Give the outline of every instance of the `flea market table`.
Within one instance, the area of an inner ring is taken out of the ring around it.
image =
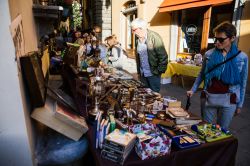
[[[229,138],[214,142],[201,144],[200,146],[188,149],[177,150],[173,145],[170,154],[169,154],[152,159],[142,160],[139,158],[134,149],[132,151],[124,163],[124,165],[129,166],[160,166],[165,165],[172,166],[176,166],[178,165],[183,166],[187,165],[188,166],[192,165],[193,166],[234,166],[235,164],[236,152],[237,154],[238,141],[234,136]],[[93,156],[95,164],[101,166],[114,166],[119,164],[117,164],[101,157],[101,150],[95,148],[95,132],[94,125],[89,124],[89,129],[87,133],[86,132],[89,143],[89,147],[90,151]],[[69,79],[70,88],[72,88],[72,93],[76,93],[73,95],[76,97],[75,100],[80,112],[86,117],[86,102],[84,102],[83,98],[78,95],[75,87],[75,83],[71,83],[76,79],[73,79],[71,73]]]
[[[202,144],[203,145],[189,149],[176,150],[174,146],[171,150],[170,154],[169,154],[152,159],[142,160],[139,158],[134,149],[132,151],[129,155],[124,164],[126,166],[161,166],[165,165],[172,166],[191,166],[189,165],[196,166],[235,166],[235,159],[238,145],[238,141],[235,137],[231,137],[226,139],[214,142]],[[89,126],[89,130],[87,134],[90,150],[95,160],[96,165],[101,166],[112,166],[119,165],[115,163],[106,159],[101,158],[101,150],[95,148],[95,134],[93,126]]]
[[[162,74],[163,79],[164,78],[168,78],[171,77],[175,75],[180,76],[182,83],[183,88],[184,86],[184,81],[183,76],[196,77],[198,77],[199,74],[201,69],[201,66],[198,66],[190,64],[184,64],[173,62],[169,62],[171,63],[168,63],[167,69],[165,73]]]

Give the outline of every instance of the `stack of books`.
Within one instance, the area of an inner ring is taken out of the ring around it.
[[[179,107],[173,107],[171,108],[167,108],[166,110],[169,115],[171,116],[169,117],[176,118],[185,118],[189,117],[188,111],[187,113],[183,108]]]
[[[120,164],[123,164],[126,159],[133,148],[135,144],[136,139],[136,135],[123,130],[115,129],[115,130],[106,136],[102,147],[101,156],[106,159],[113,161]]]
[[[180,107],[171,107],[166,109],[166,113],[175,120],[176,125],[190,125],[199,124],[202,120],[200,118],[192,116],[192,118],[189,113],[182,108]]]

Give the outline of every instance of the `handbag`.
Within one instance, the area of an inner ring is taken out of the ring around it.
[[[231,105],[231,95],[233,94],[229,93],[221,93],[223,94],[210,93],[205,90],[203,92],[205,93],[205,97],[206,99],[205,104],[206,106],[219,107],[227,107]]]
[[[229,93],[211,93],[206,90],[203,90],[201,93],[201,98],[206,98],[205,104],[206,106],[219,107],[227,107],[231,105],[236,103],[235,97],[236,99],[235,94]],[[223,64],[224,64],[229,61],[236,57],[236,56],[240,54],[241,51],[238,51],[235,55],[220,63],[216,65],[211,69],[209,69],[205,74],[204,72],[204,76],[212,71]]]

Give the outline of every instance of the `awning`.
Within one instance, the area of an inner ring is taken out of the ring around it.
[[[234,0],[164,0],[162,4],[161,4],[159,8],[159,12],[166,12],[179,10],[191,8],[206,6],[214,6],[228,4],[232,2]]]

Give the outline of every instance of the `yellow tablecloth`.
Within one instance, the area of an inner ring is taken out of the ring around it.
[[[197,77],[201,69],[201,67],[200,66],[190,65],[182,64],[174,62],[169,62],[171,63],[168,63],[167,69],[165,73],[163,73],[161,77],[163,78],[170,77],[171,77],[176,74],[179,75],[195,77]]]

